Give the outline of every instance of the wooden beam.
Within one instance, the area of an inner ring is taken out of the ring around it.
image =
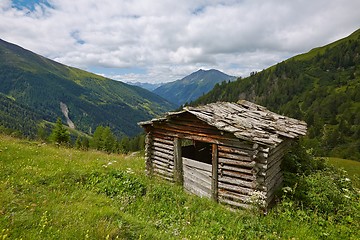
[[[212,190],[211,188],[212,195],[212,199],[217,202],[218,202],[218,148],[217,144],[212,144]]]
[[[218,158],[220,163],[222,163],[232,165],[241,166],[250,168],[254,167],[256,163],[255,162],[255,161],[250,162],[246,161],[242,161],[230,159],[220,157]]]
[[[183,185],[183,165],[182,161],[181,144],[181,139],[180,139],[176,137],[174,139],[174,174],[175,182],[176,182],[181,185]]]

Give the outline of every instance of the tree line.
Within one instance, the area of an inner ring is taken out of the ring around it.
[[[44,127],[39,127],[38,132],[38,140],[45,141],[53,143],[57,145],[63,145],[72,147],[83,150],[93,149],[110,153],[125,153],[143,150],[144,149],[145,135],[141,134],[131,138],[126,136],[120,137],[122,138],[117,138],[109,126],[98,126],[95,130],[93,136],[89,136],[84,134],[75,133],[71,133],[63,124],[60,116],[51,130],[51,132],[49,136]]]

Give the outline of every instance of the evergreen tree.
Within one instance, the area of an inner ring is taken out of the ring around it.
[[[61,118],[59,117],[57,120],[55,125],[50,136],[50,140],[55,143],[60,144],[65,144],[69,143],[70,139],[70,135],[69,133],[63,125],[62,122]]]
[[[102,134],[103,136],[104,127],[102,126],[98,126],[95,130],[93,137],[90,143],[91,148],[97,149],[98,150],[102,150],[103,146],[103,141]]]

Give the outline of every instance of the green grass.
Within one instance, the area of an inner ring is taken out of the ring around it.
[[[321,238],[338,239],[359,239],[359,207],[354,204],[354,210],[343,215],[323,215],[317,212],[294,206],[292,201],[286,201],[273,209],[265,216],[255,211],[230,210],[225,206],[188,194],[180,187],[158,179],[145,177],[143,156],[110,155],[93,151],[87,152],[41,144],[24,140],[19,140],[0,135],[0,239],[317,239]]]
[[[360,162],[358,161],[344,159],[338,158],[326,158],[329,163],[334,166],[338,168],[340,168],[346,171],[353,181],[356,187],[360,188]]]

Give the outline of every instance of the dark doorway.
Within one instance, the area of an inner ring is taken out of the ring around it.
[[[204,142],[192,140],[183,140],[182,143],[182,157],[183,157],[195,160],[201,162],[209,164],[213,163],[212,162],[212,144]]]

